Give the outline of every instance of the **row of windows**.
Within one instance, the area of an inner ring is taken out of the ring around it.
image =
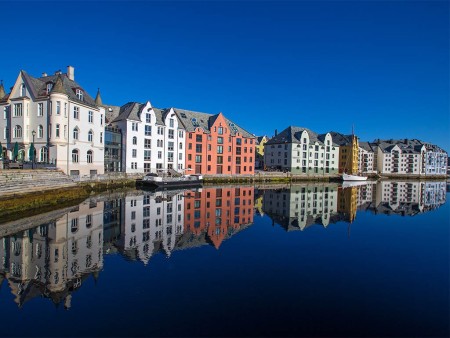
[[[79,162],[79,158],[80,152],[78,149],[74,149],[73,151],[72,149],[72,161],[73,163],[77,163]],[[94,155],[92,150],[88,150],[86,154],[86,159],[87,163],[93,163]]]

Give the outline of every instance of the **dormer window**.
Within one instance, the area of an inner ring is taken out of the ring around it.
[[[47,83],[46,89],[46,93],[49,94],[52,89],[53,85],[50,81],[49,83]]]
[[[76,89],[76,95],[78,99],[78,100],[83,101],[83,94],[82,90],[78,89]]]

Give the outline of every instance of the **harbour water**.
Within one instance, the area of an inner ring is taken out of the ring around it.
[[[149,191],[138,190],[95,196],[76,206],[0,225],[0,313],[3,325],[0,335],[9,336],[359,336],[449,336],[450,297],[449,264],[450,213],[447,182],[384,181],[355,187],[329,183],[258,187],[248,186],[207,187],[199,190]]]

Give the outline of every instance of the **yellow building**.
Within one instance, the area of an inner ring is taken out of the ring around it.
[[[344,135],[339,133],[333,132],[329,132],[332,136],[333,142],[339,145],[339,173],[356,174],[358,173],[359,145],[358,138],[354,135]]]
[[[256,147],[255,156],[255,168],[264,168],[264,147],[266,143],[269,139],[267,136],[259,136],[261,137],[257,137],[256,142],[255,149]]]

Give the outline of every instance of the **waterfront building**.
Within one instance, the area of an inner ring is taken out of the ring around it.
[[[447,171],[448,159],[448,154],[442,149],[436,145],[431,144],[423,142],[426,150],[425,155],[425,175],[446,175]]]
[[[405,139],[403,140],[376,140],[371,144],[376,152],[376,164],[378,173],[383,174],[417,174],[415,175],[425,174],[425,158],[426,148],[424,144],[417,140],[411,140]]]
[[[130,102],[120,107],[106,106],[108,113],[109,125],[121,130],[122,138],[121,171],[129,173],[141,173],[156,172],[159,170],[173,170],[182,171],[185,167],[185,130],[179,119],[172,108],[162,110],[154,107],[148,101],[144,104],[134,102]]]
[[[221,113],[214,115],[175,108],[173,110],[186,131],[186,156],[185,165],[187,169],[197,174],[254,174],[255,158],[254,148],[255,146],[255,137],[251,134],[233,122],[229,120]]]
[[[269,139],[268,137],[264,135],[265,136],[260,136],[256,138],[256,142],[255,149],[256,147],[255,158],[255,168],[259,169],[263,169],[265,167],[264,160],[264,147],[267,142]]]
[[[28,161],[33,160],[40,163],[53,164],[67,174],[74,175],[87,175],[104,174],[104,108],[98,106],[94,99],[74,79],[74,67],[68,66],[65,75],[60,70],[51,75],[43,73],[41,77],[34,77],[21,70],[10,92],[6,94],[2,85],[0,90],[0,140],[9,158],[13,160]]]
[[[375,152],[373,148],[371,143],[367,142],[359,142],[358,161],[358,172],[365,174],[371,174],[376,173],[376,169]]]
[[[70,308],[72,293],[78,289],[86,278],[93,274],[95,279],[103,267],[103,204],[93,199],[74,208],[67,214],[53,221],[4,237],[0,241],[0,273],[8,279],[11,291],[15,296],[15,301],[19,307],[32,298],[39,296],[44,296],[51,299],[56,305],[62,303],[66,309]]]
[[[105,125],[105,150],[104,169],[105,173],[110,172],[122,172],[122,146],[123,142],[122,133],[121,129],[111,125]]]
[[[265,164],[267,168],[293,172],[294,173],[315,174],[323,175],[330,174],[335,174],[338,172],[339,158],[339,145],[333,142],[331,133],[322,134],[318,134],[308,129],[299,127],[290,126],[275,136],[266,143],[264,152]]]
[[[324,184],[307,184],[291,186],[289,189],[281,189],[273,190],[271,189],[264,191],[263,204],[263,210],[274,222],[279,224],[288,231],[298,230],[302,231],[315,224],[319,224],[326,228],[331,223],[335,222],[341,218],[337,215],[338,209],[338,184],[322,183]]]
[[[354,134],[350,135],[344,135],[340,133],[334,132],[330,132],[332,137],[333,143],[339,145],[339,173],[356,174],[359,172],[358,164],[359,154],[359,145],[358,138]]]

